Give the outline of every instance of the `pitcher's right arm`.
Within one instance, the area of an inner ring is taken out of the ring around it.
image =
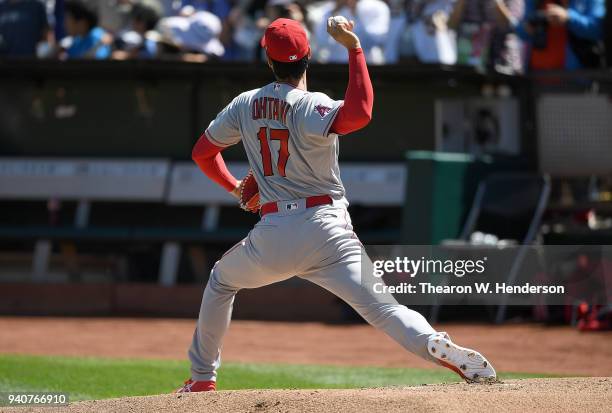
[[[345,95],[344,104],[340,109],[330,129],[331,132],[343,135],[356,131],[366,126],[370,121],[372,117],[372,113],[374,96],[372,84],[369,75],[364,53],[361,47],[359,39],[353,31],[354,22],[342,23],[333,24],[330,20],[328,23],[328,33],[339,43],[346,47],[349,54],[349,82]]]

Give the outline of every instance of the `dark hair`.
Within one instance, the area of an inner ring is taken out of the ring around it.
[[[76,20],[86,20],[90,29],[98,25],[98,17],[97,6],[93,2],[85,0],[66,0],[65,2],[64,9],[66,14],[70,14]]]
[[[146,4],[138,3],[133,5],[130,15],[133,20],[140,21],[144,23],[147,31],[153,30],[158,22],[161,16],[156,9]]]
[[[308,56],[306,56],[299,60],[300,61],[286,63],[277,61],[271,59],[272,65],[272,70],[277,79],[280,80],[294,79],[296,80],[300,79],[307,69],[309,62]]]

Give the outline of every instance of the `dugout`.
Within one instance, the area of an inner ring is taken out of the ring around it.
[[[112,172],[120,162],[162,162],[165,174],[150,178],[159,186],[151,197],[138,199],[119,193],[98,200],[84,192],[63,199],[53,185],[33,199],[18,193],[7,193],[0,202],[0,261],[5,269],[21,268],[20,284],[32,281],[31,261],[38,241],[49,239],[50,261],[66,272],[65,256],[83,264],[83,257],[103,270],[104,282],[117,287],[99,289],[107,299],[92,313],[135,314],[139,309],[120,305],[109,311],[113,303],[125,303],[122,298],[138,295],[133,288],[123,289],[124,283],[146,283],[150,288],[163,279],[176,281],[177,287],[195,287],[186,300],[193,303],[213,261],[228,247],[241,238],[256,220],[205,191],[190,198],[173,185],[194,174],[189,159],[191,148],[212,117],[238,93],[272,80],[264,65],[194,64],[181,62],[41,61],[0,61],[0,154],[4,160],[34,162],[59,161],[79,176],[88,171],[87,161],[108,160]],[[541,165],[569,176],[592,161],[574,156],[586,152],[576,134],[558,134],[558,127],[547,114],[548,108],[571,115],[575,100],[556,99],[563,93],[587,100],[599,118],[608,119],[609,72],[550,74],[539,77],[513,77],[478,73],[470,68],[402,65],[369,68],[377,94],[373,120],[367,128],[341,141],[341,161],[354,198],[351,212],[356,229],[366,243],[398,243],[401,239],[400,227],[421,244],[456,236],[472,198],[478,179],[509,162],[521,169],[534,171]],[[308,85],[338,98],[343,96],[348,74],[344,65],[312,66]],[[171,309],[181,300],[169,301],[164,293],[147,290],[152,303],[145,314],[179,314]],[[595,123],[576,115],[572,120],[594,128],[599,138],[591,140],[591,150],[609,131],[604,121]],[[407,150],[422,154],[411,159],[423,173],[417,185],[405,164]],[[32,305],[41,294],[22,302],[3,301],[10,308],[30,308],[29,313],[38,313]],[[476,148],[474,138],[480,139],[493,129],[504,133]],[[240,146],[226,151],[230,162],[245,160]],[[15,169],[7,169],[1,190],[13,184]],[[424,220],[423,206],[413,202],[420,197],[428,203],[431,214]],[[446,166],[442,152],[455,152],[450,158],[465,159]],[[51,222],[49,214],[58,198],[62,205]],[[202,247],[206,252],[194,266],[195,247]],[[77,272],[60,280],[83,283]],[[565,205],[552,204],[566,214],[576,212]],[[164,268],[174,268],[176,277],[163,277]],[[125,178],[122,172],[115,175],[117,191]],[[257,306],[242,313],[257,318]],[[4,283],[4,291],[23,290]],[[583,228],[581,234],[589,238],[594,232]],[[97,302],[84,294],[80,302]],[[508,123],[515,125],[513,133],[506,134]],[[162,265],[164,255],[173,265]],[[609,234],[601,232],[601,239],[609,239]],[[286,305],[281,291],[276,296]],[[453,201],[444,197],[455,193]]]

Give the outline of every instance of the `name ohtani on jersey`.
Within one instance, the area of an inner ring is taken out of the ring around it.
[[[286,116],[292,105],[281,99],[272,97],[261,97],[252,101],[252,119],[257,120],[261,119],[276,120],[286,125]]]

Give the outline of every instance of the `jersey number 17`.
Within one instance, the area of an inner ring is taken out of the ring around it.
[[[281,143],[278,152],[278,157],[277,168],[279,175],[285,177],[285,169],[289,155],[288,147],[289,135],[289,131],[286,129],[272,129],[265,127],[260,127],[258,134],[258,138],[260,142],[260,151],[262,158],[264,176],[271,176],[274,174],[272,166],[272,159],[268,135],[270,140],[277,140]]]

